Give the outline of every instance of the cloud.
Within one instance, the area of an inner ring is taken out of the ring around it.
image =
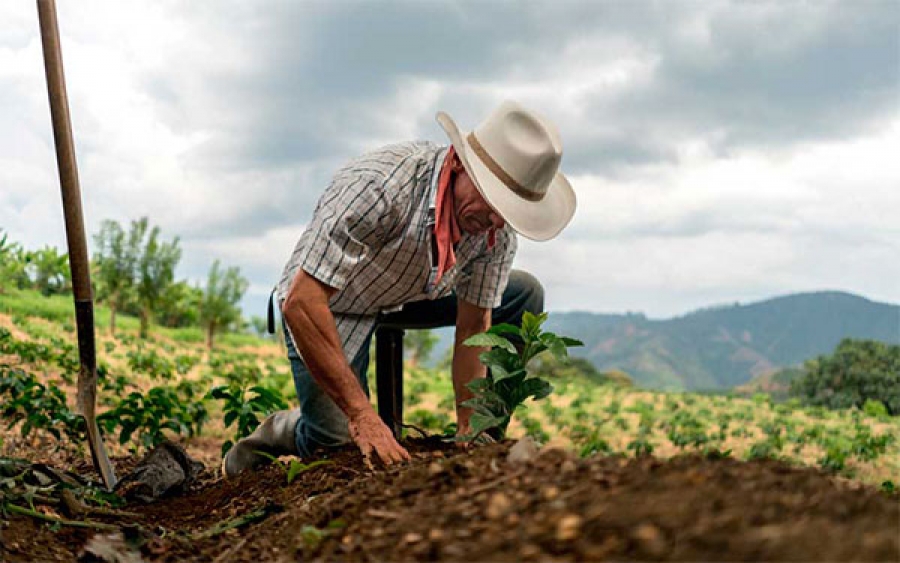
[[[709,2],[697,3],[525,2],[205,2],[88,0],[58,5],[88,231],[108,217],[124,222],[147,214],[169,236],[180,235],[185,251],[182,275],[202,280],[214,256],[240,267],[253,283],[250,300],[259,300],[274,280],[333,171],[351,157],[382,144],[418,137],[447,142],[433,118],[438,108],[448,111],[465,130],[474,126],[503,98],[515,98],[555,120],[566,146],[563,167],[577,188],[580,206],[574,222],[560,239],[539,246],[524,242],[518,262],[544,279],[551,307],[675,313],[713,301],[741,299],[800,289],[842,288],[897,302],[898,215],[900,58],[896,45],[900,4],[893,2]],[[0,11],[0,226],[28,246],[64,245],[60,201],[34,6],[6,2]]]

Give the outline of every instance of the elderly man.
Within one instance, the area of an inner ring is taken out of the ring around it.
[[[456,325],[452,370],[459,434],[468,434],[471,411],[460,404],[472,396],[465,384],[487,374],[477,355],[484,350],[465,346],[461,342],[499,322],[520,323],[525,310],[537,313],[543,310],[543,288],[530,274],[510,269],[517,248],[516,233],[538,241],[554,238],[570,221],[576,206],[574,191],[559,169],[563,149],[554,125],[514,102],[504,102],[473,132],[463,136],[447,113],[436,115],[452,145],[440,147],[424,141],[391,145],[358,158],[339,170],[317,205],[312,220],[298,242],[276,290],[286,330],[286,344],[301,408],[274,414],[229,451],[222,465],[226,477],[266,462],[261,454],[310,456],[315,450],[355,442],[367,459],[374,453],[385,465],[409,459],[409,454],[397,441],[369,403],[367,377],[370,338],[378,324],[408,329]]]

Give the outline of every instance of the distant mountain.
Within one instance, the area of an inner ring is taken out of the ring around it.
[[[855,337],[900,344],[900,306],[874,302],[852,294],[837,292],[818,292],[784,296],[746,305],[739,304],[703,309],[683,316],[665,320],[651,320],[639,315],[620,316],[618,322],[611,322],[609,315],[599,315],[599,322],[592,324],[587,313],[552,313],[547,323],[548,330],[582,339],[585,343],[585,348],[572,350],[574,354],[589,359],[600,371],[617,368],[629,373],[639,385],[647,387],[678,389],[707,389],[730,388],[744,383],[756,376],[781,368],[801,364],[804,360],[832,351],[842,338]]]
[[[799,364],[815,356],[831,352],[842,339],[848,337],[870,339],[900,344],[900,306],[875,302],[852,294],[840,292],[816,292],[783,296],[745,305],[738,304],[706,308],[672,319],[652,320],[641,314],[610,315],[581,312],[552,312],[545,327],[553,332],[583,340],[585,347],[570,349],[573,355],[587,358],[600,370],[620,369],[628,373],[638,385],[649,388],[694,390],[731,388],[745,383],[757,376]],[[444,341],[438,349],[446,349],[449,343]]]

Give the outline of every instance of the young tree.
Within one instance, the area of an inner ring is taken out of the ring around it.
[[[9,241],[7,232],[0,236],[0,282],[0,294],[4,293],[5,288],[14,287],[21,289],[28,287],[30,283],[26,269],[31,259],[31,253],[27,251],[18,243]]]
[[[39,291],[45,296],[62,293],[70,289],[70,280],[71,274],[66,253],[61,253],[54,247],[48,246],[31,254],[31,259],[26,268],[32,281],[33,287]]]
[[[182,280],[170,285],[163,293],[159,307],[156,311],[156,319],[162,326],[173,327],[195,326],[200,324],[199,310],[203,297],[203,291],[200,287],[192,286],[186,281]]]
[[[178,236],[170,242],[162,242],[159,235],[160,231],[159,227],[153,227],[150,231],[138,262],[136,285],[136,297],[139,310],[140,326],[140,337],[145,339],[155,310],[159,307],[167,289],[174,282],[174,271],[181,257],[181,252]]]
[[[133,303],[137,266],[141,251],[141,243],[147,231],[148,222],[146,217],[132,222],[128,235],[116,221],[110,220],[102,221],[100,232],[93,237],[97,248],[94,254],[95,285],[98,299],[106,302],[110,309],[110,334],[115,336],[116,314]]]
[[[214,337],[217,330],[225,329],[242,319],[238,303],[243,296],[249,286],[249,282],[240,275],[239,267],[230,267],[224,270],[220,270],[220,263],[217,259],[210,269],[200,308],[200,319],[207,332],[207,345],[210,351],[213,347]]]

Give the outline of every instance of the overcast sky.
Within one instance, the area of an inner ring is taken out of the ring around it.
[[[544,281],[549,310],[638,311],[662,318],[719,302],[747,302],[789,292],[831,289],[851,291],[879,301],[900,303],[900,1],[813,2],[447,2],[59,0],[59,19],[87,228],[92,234],[104,218],[127,222],[145,215],[169,237],[180,235],[184,253],[178,276],[200,281],[215,258],[240,268],[252,283],[244,313],[263,316],[263,304],[332,173],[347,159],[385,143],[413,139],[447,142],[433,115],[444,109],[467,131],[504,98],[515,99],[557,122],[564,144],[563,165],[580,202],[570,228],[550,243],[521,240],[516,264]],[[0,227],[28,248],[66,245],[35,5],[27,1],[2,1],[0,9]]]

